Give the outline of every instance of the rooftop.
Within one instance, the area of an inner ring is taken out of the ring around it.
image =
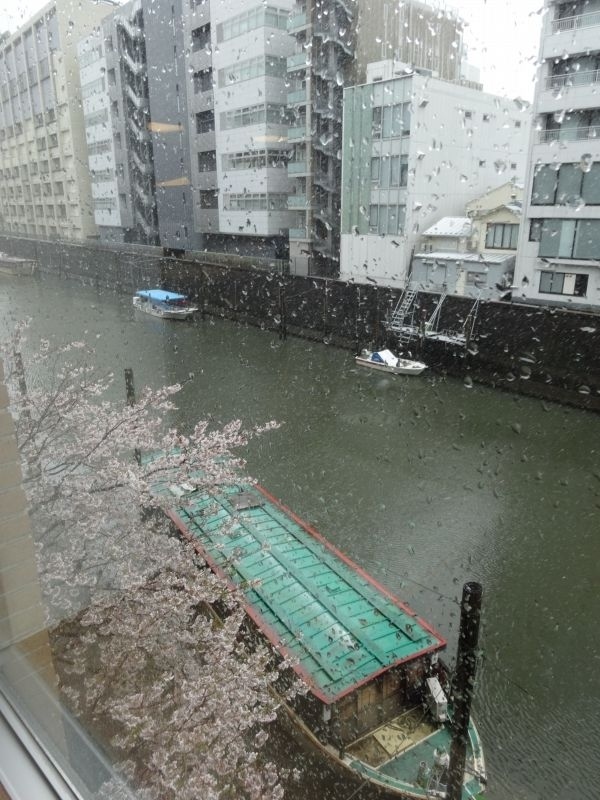
[[[187,495],[184,506],[168,509],[167,513],[183,533],[191,539],[215,572],[243,590],[246,611],[263,633],[282,654],[292,660],[296,671],[314,694],[326,703],[331,703],[396,664],[416,659],[426,653],[442,649],[446,642],[410,609],[263,489],[246,483],[222,488],[216,495],[201,493]],[[166,486],[157,491],[167,494]]]
[[[469,236],[471,232],[471,220],[467,217],[444,217],[422,233],[426,236],[455,237]]]

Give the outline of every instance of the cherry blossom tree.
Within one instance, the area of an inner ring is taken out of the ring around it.
[[[25,340],[26,325],[18,325],[2,350],[36,542],[39,574],[55,646],[55,664],[68,705],[104,740],[129,779],[149,797],[214,800],[276,800],[284,795],[277,770],[263,755],[267,725],[276,717],[277,701],[272,688],[282,668],[266,645],[247,646],[246,623],[239,598],[205,567],[191,545],[174,536],[151,488],[161,477],[208,491],[239,479],[245,463],[238,453],[251,438],[275,427],[272,422],[259,429],[244,430],[238,419],[219,429],[202,420],[187,434],[168,426],[180,385],[141,391],[135,403],[126,403],[111,374],[99,374],[93,353],[82,341],[58,348],[43,340],[37,349]],[[219,620],[214,615],[215,602],[227,613]],[[154,458],[133,458],[139,454],[154,453]]]

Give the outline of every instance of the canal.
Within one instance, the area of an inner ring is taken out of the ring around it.
[[[0,316],[2,328],[25,316],[33,318],[31,336],[54,337],[61,342],[82,338],[95,347],[99,364],[121,376],[124,367],[133,367],[136,385],[173,383],[192,377],[180,396],[176,422],[184,428],[203,417],[218,423],[240,418],[248,425],[275,419],[282,425],[247,448],[248,472],[440,630],[455,653],[461,585],[470,578],[484,585],[483,657],[474,712],[487,754],[490,800],[591,800],[597,796],[600,730],[600,591],[600,418],[596,415],[483,388],[429,373],[419,378],[383,377],[355,367],[351,354],[327,346],[294,339],[279,341],[277,334],[210,318],[174,324],[134,313],[129,298],[46,278],[5,281],[0,285]],[[289,780],[287,797],[298,800],[311,792],[322,800],[345,800],[353,791],[321,773],[315,762],[308,762],[300,780]]]

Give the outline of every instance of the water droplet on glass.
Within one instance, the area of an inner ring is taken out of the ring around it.
[[[590,172],[593,162],[593,158],[592,154],[588,153],[583,153],[580,159],[580,169],[585,173]]]
[[[585,385],[581,385],[578,389],[579,394],[588,395],[591,393],[590,387],[589,387]]]
[[[471,389],[473,386],[473,382],[471,377],[467,376],[464,380],[464,384],[465,388]]]
[[[501,174],[506,170],[507,166],[506,162],[500,159],[494,161],[494,167],[496,171],[497,174]]]

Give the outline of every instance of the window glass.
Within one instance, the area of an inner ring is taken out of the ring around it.
[[[562,164],[558,173],[558,181],[556,195],[556,202],[560,204],[571,203],[576,203],[581,196],[584,173],[582,171],[579,164]]]
[[[591,165],[590,171],[584,173],[583,178],[582,197],[585,203],[589,205],[600,205],[600,163],[596,162]]]
[[[531,201],[535,205],[549,205],[554,204],[557,184],[557,171],[554,165],[543,165],[535,169]]]

